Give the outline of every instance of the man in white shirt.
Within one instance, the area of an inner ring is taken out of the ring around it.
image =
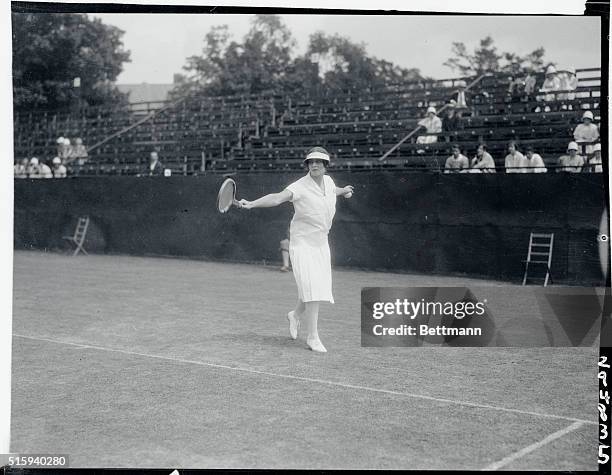
[[[529,146],[526,151],[525,158],[525,164],[524,173],[546,173],[547,169],[542,158],[539,154],[535,153],[533,147]]]
[[[477,155],[473,159],[471,165],[471,170],[474,172],[492,173],[496,173],[495,164],[494,160],[488,152],[485,144],[480,144],[477,149]]]
[[[579,148],[576,142],[569,142],[567,150],[567,155],[559,156],[559,165],[561,167],[556,170],[559,172],[563,172],[580,173],[584,164],[584,158],[580,155],[578,153]]]
[[[458,145],[454,145],[452,148],[452,155],[446,160],[444,173],[461,172],[460,171],[469,169],[469,162],[467,158],[460,153],[460,149]]]
[[[505,163],[506,173],[524,173],[524,168],[526,165],[526,160],[522,153],[518,152],[518,145],[516,141],[510,141],[508,147],[508,154],[505,158]]]
[[[588,154],[593,153],[594,148],[594,144],[599,138],[599,131],[597,126],[593,122],[594,117],[592,111],[585,111],[582,117],[582,123],[575,128],[573,135],[575,141],[579,144],[586,144],[585,151]]]

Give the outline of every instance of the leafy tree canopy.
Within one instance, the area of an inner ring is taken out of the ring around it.
[[[347,39],[337,35],[330,36],[320,32],[312,34],[305,55],[294,55],[296,43],[289,30],[277,15],[255,15],[250,29],[241,42],[233,40],[227,26],[214,27],[205,35],[202,53],[188,58],[184,69],[186,74],[180,76],[172,95],[177,98],[191,91],[214,95],[227,95],[239,93],[259,93],[265,91],[288,92],[303,92],[319,88],[338,89],[371,87],[400,82],[404,80],[421,78],[418,69],[405,69],[386,61],[369,56],[364,44],[356,44]]]
[[[522,56],[515,53],[505,52],[499,52],[491,37],[487,36],[481,40],[473,52],[469,52],[464,43],[460,42],[453,42],[452,47],[452,56],[443,64],[463,76],[467,76],[480,75],[487,72],[491,73],[500,72],[516,73],[535,72],[543,71],[545,65],[544,58],[545,50],[541,47],[526,55]],[[549,62],[545,64],[553,64]]]
[[[123,63],[129,61],[130,53],[123,49],[122,36],[124,32],[116,27],[103,24],[100,19],[91,19],[84,14],[12,13],[13,41],[13,84],[14,106],[16,110],[26,110],[32,108],[59,108],[77,105],[79,101],[87,105],[104,105],[127,101],[126,96],[118,91],[114,83],[122,69]],[[75,78],[80,78],[80,87],[75,87]]]

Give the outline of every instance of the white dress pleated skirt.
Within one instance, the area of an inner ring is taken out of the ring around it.
[[[307,243],[301,242],[295,246],[293,240],[290,241],[290,256],[293,272],[297,286],[299,299],[303,302],[318,301],[326,301],[334,304],[332,292],[332,282],[330,249],[326,238],[325,241],[319,245],[312,245]]]

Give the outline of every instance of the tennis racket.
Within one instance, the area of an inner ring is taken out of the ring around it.
[[[219,190],[217,200],[217,205],[219,212],[225,213],[233,206],[241,207],[235,196],[236,194],[236,184],[234,180],[228,177],[222,184]]]

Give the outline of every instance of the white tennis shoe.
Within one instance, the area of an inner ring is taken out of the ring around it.
[[[321,342],[319,338],[315,338],[317,339],[307,339],[306,342],[309,348],[313,351],[322,353],[326,353],[327,351],[323,344]]]
[[[295,313],[294,311],[290,311],[287,315],[287,317],[289,321],[289,332],[290,336],[293,340],[297,339],[298,333],[298,331],[300,324],[299,320],[295,318]]]

